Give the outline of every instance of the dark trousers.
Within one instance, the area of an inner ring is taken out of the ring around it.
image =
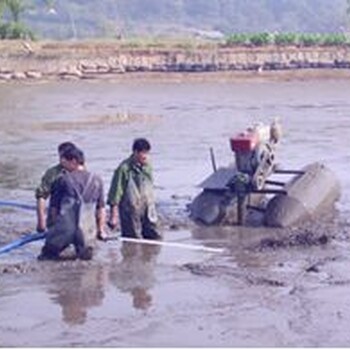
[[[56,220],[56,221],[49,229],[47,233],[45,243],[42,249],[42,256],[50,258],[57,258],[62,251],[72,244],[74,245],[75,251],[78,257],[84,259],[89,259],[92,254],[92,248],[86,246],[84,235],[78,224],[78,208],[74,205],[70,205],[65,208],[64,215],[59,215]],[[89,251],[87,254],[87,248]]]
[[[156,239],[161,239],[162,237],[157,228],[157,223],[151,222],[147,214],[147,208],[143,210],[136,210],[129,206],[119,205],[119,216],[121,228],[121,233],[123,237],[135,238]]]

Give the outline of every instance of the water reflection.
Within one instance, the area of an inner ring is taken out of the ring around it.
[[[257,268],[258,267],[268,266],[270,263],[264,254],[259,254],[258,250],[254,255],[254,248],[257,248],[262,240],[266,238],[274,238],[278,239],[282,234],[281,229],[274,229],[266,227],[242,226],[218,226],[214,227],[208,226],[196,226],[191,229],[192,237],[197,240],[201,240],[203,245],[210,247],[225,246],[225,257],[234,262],[235,266],[240,268],[253,267]]]
[[[70,274],[67,275],[67,271],[63,271],[62,275],[55,276],[52,280],[48,293],[52,295],[52,300],[61,306],[62,316],[62,320],[66,323],[72,325],[83,324],[86,322],[89,308],[96,307],[101,305],[105,295],[104,289],[105,290],[107,278],[107,272],[104,266],[85,266],[84,268],[78,271],[74,271],[74,275]]]
[[[123,242],[121,249],[122,259],[120,262],[116,261],[112,261],[112,268],[109,274],[110,281],[119,291],[130,294],[132,300],[132,304],[135,309],[147,310],[151,307],[153,300],[151,290],[155,283],[154,269],[161,247],[154,245],[140,244],[128,242]]]
[[[13,158],[5,161],[0,161],[0,175],[1,173],[0,182],[0,187],[11,189],[16,189],[20,187],[28,189],[32,184],[30,183],[31,175],[32,171],[29,166],[23,165],[21,161],[17,158]]]

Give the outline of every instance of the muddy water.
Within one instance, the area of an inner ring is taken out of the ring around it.
[[[350,346],[349,325],[350,307],[347,295],[350,282],[348,253],[349,245],[350,181],[348,175],[349,153],[350,103],[348,97],[350,81],[266,82],[258,81],[222,83],[143,83],[75,82],[28,85],[0,85],[0,199],[33,204],[33,190],[44,169],[56,162],[56,144],[71,139],[85,150],[89,168],[103,176],[107,189],[114,167],[129,154],[132,139],[143,135],[151,140],[156,182],[156,193],[166,241],[223,248],[224,252],[218,254],[179,248],[127,245],[116,242],[101,243],[95,259],[88,263],[69,261],[58,263],[37,262],[35,258],[40,249],[41,241],[0,257],[1,270],[0,309],[0,344],[4,346],[295,346]],[[322,161],[334,171],[342,186],[342,196],[337,205],[338,215],[330,221],[324,220],[291,230],[278,230],[251,228],[202,228],[191,225],[186,219],[186,205],[199,189],[195,187],[211,170],[209,147],[214,148],[218,165],[225,165],[233,160],[228,141],[231,135],[244,129],[253,122],[270,122],[275,115],[281,119],[285,133],[278,152],[279,161],[285,168],[297,168],[317,160]],[[35,228],[35,218],[32,211],[0,207],[1,244]],[[278,245],[260,243],[289,236],[296,233],[311,233],[317,238],[310,243],[293,238]],[[321,234],[328,237],[327,244],[320,243],[317,239]]]

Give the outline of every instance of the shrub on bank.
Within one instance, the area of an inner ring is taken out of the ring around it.
[[[249,35],[244,33],[235,33],[230,35],[229,35],[227,39],[226,40],[226,44],[229,46],[236,46],[245,45],[249,43]]]
[[[12,22],[8,23],[0,23],[0,39],[27,39],[34,40],[35,38],[33,32],[28,29],[22,24],[18,22]]]
[[[278,33],[273,36],[273,43],[279,46],[290,45],[295,45],[297,42],[297,34],[293,33]]]
[[[322,39],[321,35],[317,34],[314,34],[306,33],[304,34],[300,34],[299,38],[298,39],[298,44],[305,47],[321,45]]]
[[[336,33],[334,34],[328,34],[323,36],[322,40],[322,44],[326,46],[332,46],[345,45],[349,43],[345,35],[341,33]]]
[[[249,39],[249,43],[254,46],[262,46],[266,45],[270,43],[270,34],[266,32],[262,32],[264,33],[255,33],[250,35]]]
[[[261,33],[236,33],[232,34],[228,37],[226,41],[226,45],[231,46],[238,46],[242,45],[249,46],[261,46],[266,45],[270,43],[270,34],[265,32]]]

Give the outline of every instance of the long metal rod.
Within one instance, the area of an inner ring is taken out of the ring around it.
[[[197,245],[183,244],[181,243],[152,240],[132,238],[124,237],[112,236],[107,238],[107,240],[117,240],[136,243],[144,244],[157,245],[171,247],[187,249],[193,250],[204,251],[214,253],[220,253],[224,252],[224,249],[218,248],[214,248]],[[19,239],[0,248],[0,254],[13,250],[33,241],[43,239],[45,236],[45,234],[37,233],[33,233]],[[0,201],[0,206],[4,206],[17,207],[22,209],[31,210],[36,210],[35,206],[28,205],[14,202],[6,201]]]
[[[106,241],[110,241],[115,240],[123,242],[128,242],[138,244],[158,245],[161,246],[194,250],[213,253],[223,253],[225,249],[221,248],[215,248],[198,245],[185,244],[181,243],[165,241],[154,240],[133,238],[125,237],[114,236],[106,237]],[[35,232],[37,233],[28,234],[12,242],[0,247],[0,255],[6,253],[7,253],[28,243],[44,239],[45,237],[45,233],[39,233]]]
[[[224,248],[215,248],[207,247],[199,245],[186,244],[174,242],[165,241],[134,238],[124,237],[115,236],[111,236],[106,238],[106,241],[115,240],[123,242],[129,242],[139,244],[157,245],[161,246],[178,248],[208,252],[213,253],[220,253],[224,252]]]
[[[214,173],[215,172],[217,171],[217,167],[215,158],[214,151],[212,147],[210,147],[210,153],[211,161]]]
[[[286,183],[284,182],[272,180],[266,180],[265,183],[266,184],[278,186],[281,186],[282,187],[286,185]]]
[[[273,173],[282,174],[293,174],[302,175],[306,172],[299,170],[286,170],[278,169],[273,171],[275,172]]]
[[[280,190],[276,189],[277,190],[271,189],[262,189],[260,190],[252,190],[251,193],[255,193],[268,194],[281,194],[286,195],[288,192],[284,190]]]

